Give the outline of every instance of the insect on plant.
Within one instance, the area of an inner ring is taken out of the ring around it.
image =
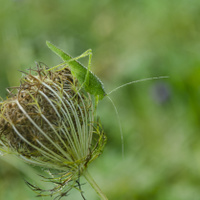
[[[113,100],[108,96],[112,93],[116,91],[121,88],[131,84],[150,80],[155,80],[168,78],[168,76],[163,76],[146,78],[129,82],[119,86],[108,93],[105,92],[104,86],[102,82],[97,76],[93,74],[91,70],[92,50],[90,49],[84,52],[84,53],[77,57],[73,58],[68,54],[63,51],[59,48],[52,44],[51,42],[47,41],[46,43],[48,47],[60,57],[64,62],[48,70],[51,70],[59,67],[63,65],[64,63],[64,67],[65,69],[65,65],[69,65],[70,68],[72,73],[78,80],[81,84],[81,88],[84,87],[87,92],[95,96],[95,108],[97,105],[99,100],[101,100],[106,97],[110,100],[115,110],[115,112],[117,116],[120,130],[122,146],[122,157],[124,154],[124,148],[123,135],[120,121],[118,112]],[[89,58],[88,62],[88,66],[87,68],[77,61],[81,58],[88,56]]]
[[[106,143],[106,137],[99,120],[96,115],[96,111],[99,99],[100,100],[107,96],[112,102],[119,121],[119,116],[116,108],[109,95],[120,88],[133,83],[146,80],[158,79],[167,77],[155,77],[127,83],[116,88],[107,94],[104,89],[103,84],[98,77],[91,72],[91,67],[92,51],[88,50],[81,55],[75,58],[72,57],[48,41],[46,45],[64,61],[60,64],[51,68],[41,63],[38,64],[36,69],[29,69],[29,73],[25,72],[20,82],[20,86],[8,89],[9,94],[8,98],[0,103],[0,154],[12,154],[16,155],[26,162],[33,165],[44,167],[51,177],[43,177],[45,182],[50,182],[54,184],[53,188],[46,190],[30,183],[26,182],[28,186],[40,196],[54,196],[56,200],[68,195],[70,190],[74,188],[80,192],[83,199],[85,199],[80,182],[80,176],[84,176],[102,200],[106,200],[106,197],[90,175],[88,171],[88,165],[99,156],[102,152]],[[88,67],[84,67],[77,59],[89,56]],[[120,130],[122,142],[122,155],[123,153],[123,136],[120,124]]]

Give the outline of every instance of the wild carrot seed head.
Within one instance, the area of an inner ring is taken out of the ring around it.
[[[101,153],[106,140],[100,124],[96,119],[92,97],[81,88],[76,78],[72,76],[70,69],[66,67],[62,70],[52,71],[48,71],[43,67],[38,67],[35,71],[36,75],[32,75],[31,70],[21,80],[20,86],[16,88],[16,92],[10,91],[9,97],[0,104],[1,113],[0,114],[0,150],[3,152],[9,152],[17,155],[29,163],[46,167],[46,168],[57,169],[65,171],[69,170],[72,173],[76,173],[84,170],[89,162],[95,159]]]

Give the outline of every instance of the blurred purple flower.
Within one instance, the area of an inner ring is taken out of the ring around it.
[[[153,98],[157,103],[162,104],[166,102],[170,99],[171,93],[170,87],[167,83],[163,82],[156,82],[158,83],[154,84],[151,91]]]

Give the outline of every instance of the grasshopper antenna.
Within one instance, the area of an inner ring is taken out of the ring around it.
[[[107,94],[108,95],[109,95],[114,92],[121,88],[126,86],[129,85],[136,83],[143,82],[143,81],[156,80],[163,79],[167,79],[170,77],[168,76],[160,76],[158,77],[153,77],[141,79],[129,82],[122,85],[114,89]]]
[[[109,99],[113,106],[115,110],[116,116],[117,114],[117,119],[119,126],[121,138],[122,145],[121,149],[122,147],[122,158],[124,158],[124,140],[122,127],[121,122],[117,108],[114,103],[112,99],[110,98],[112,97],[107,96],[108,100]]]

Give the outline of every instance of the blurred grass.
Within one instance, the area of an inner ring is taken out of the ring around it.
[[[90,166],[91,173],[110,199],[127,200],[131,199],[140,200],[186,200],[190,199],[200,200],[200,142],[199,138],[200,122],[200,39],[199,35],[200,31],[200,1],[196,0],[191,1],[183,0],[166,1],[146,0],[141,1],[135,0],[120,1],[116,0],[87,1],[75,0],[64,1],[60,0],[55,1],[51,0],[36,1],[24,0],[10,0],[6,1],[0,0],[0,96],[6,97],[6,87],[18,85],[21,74],[17,70],[23,70],[35,65],[34,61],[42,61],[51,66],[61,61],[51,53],[45,45],[45,41],[49,40],[61,47],[75,57],[89,48],[93,48],[93,71],[104,81],[107,92],[126,82],[148,77],[164,75],[170,76],[168,80],[150,81],[131,85],[119,90],[111,95],[118,109],[124,134],[125,152],[125,159],[122,158],[120,133],[116,115],[110,102],[106,99],[99,103],[99,111],[108,139],[108,143],[102,156]],[[14,200],[28,200],[35,199],[35,194],[29,190],[23,181],[24,174],[1,159],[0,164],[0,199]],[[84,185],[85,196],[89,199],[99,199],[88,185]],[[73,192],[67,199],[82,199],[77,192]],[[35,177],[30,168],[24,166],[19,168]],[[10,158],[10,162],[15,166],[21,166],[21,162]]]

